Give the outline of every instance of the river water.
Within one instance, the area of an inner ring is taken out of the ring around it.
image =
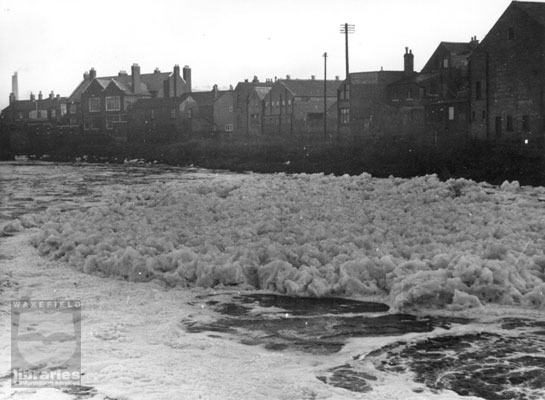
[[[392,309],[389,297],[325,296],[290,295],[263,286],[256,288],[241,282],[202,277],[199,286],[166,279],[125,279],[122,274],[86,269],[74,259],[44,250],[36,238],[54,215],[85,215],[107,207],[130,187],[143,193],[149,188],[193,187],[201,195],[214,196],[214,207],[237,190],[249,175],[254,183],[266,180],[266,176],[149,165],[66,164],[14,162],[0,164],[0,279],[2,329],[0,353],[1,398],[127,399],[198,398],[236,399],[343,399],[545,399],[545,319],[543,309],[493,303],[477,308],[420,307],[412,312]],[[15,389],[10,387],[9,300],[78,298],[82,303],[82,386],[65,389]],[[152,235],[142,224],[135,223],[136,236]],[[222,243],[215,252],[230,254],[232,242]],[[313,185],[317,201],[328,193]],[[105,212],[104,217],[117,229],[112,215]],[[243,230],[232,239],[243,241]],[[149,226],[156,215],[147,214]],[[186,226],[183,233],[192,232],[193,226]],[[195,226],[195,235],[201,234],[203,229]],[[205,251],[202,260],[212,260]],[[70,220],[75,233],[78,225]]]

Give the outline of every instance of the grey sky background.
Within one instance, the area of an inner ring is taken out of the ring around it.
[[[53,90],[63,96],[69,96],[81,80],[84,72],[94,66],[98,76],[116,75],[121,69],[130,72],[132,63],[139,63],[142,73],[149,73],[158,67],[162,72],[171,71],[175,64],[191,66],[194,90],[207,90],[217,83],[221,89],[257,75],[260,80],[288,75],[294,78],[323,78],[323,53],[328,52],[328,77],[333,79],[336,74],[344,79],[344,36],[339,31],[339,26],[346,22],[356,25],[356,32],[350,36],[350,72],[402,69],[405,46],[411,48],[415,56],[415,69],[420,70],[441,41],[469,41],[473,35],[481,41],[509,4],[510,0],[459,0],[455,2],[443,0],[230,0],[158,0],[152,1],[98,0],[92,1],[70,0],[0,0],[0,109],[8,106],[12,74],[17,70],[19,78],[19,99],[28,99],[30,92],[48,94]]]

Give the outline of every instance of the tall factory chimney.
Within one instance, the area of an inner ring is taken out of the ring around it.
[[[14,100],[19,100],[18,91],[18,79],[17,72],[14,72],[13,76],[12,77],[12,92],[14,96]]]

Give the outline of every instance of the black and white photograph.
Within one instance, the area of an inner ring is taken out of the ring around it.
[[[545,400],[545,2],[500,0],[202,0],[109,0],[0,0],[0,400]]]

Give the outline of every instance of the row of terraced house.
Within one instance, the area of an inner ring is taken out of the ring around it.
[[[110,135],[120,141],[155,142],[178,140],[191,135],[250,137],[293,135],[364,138],[372,141],[401,142],[411,145],[452,147],[468,139],[510,141],[517,146],[542,148],[544,144],[545,120],[545,3],[513,1],[481,42],[474,37],[467,42],[441,42],[419,73],[414,70],[414,53],[407,47],[400,61],[404,68],[393,71],[382,70],[350,73],[345,79],[293,79],[288,75],[284,78],[246,80],[227,90],[219,90],[216,84],[211,91],[192,91],[191,69],[187,66],[182,69],[176,64],[170,72],[141,73],[139,66],[134,63],[129,74],[123,70],[116,76],[99,77],[94,69],[88,71],[69,97],[33,95],[27,100],[19,100],[17,93],[17,75],[13,76],[13,92],[10,96],[10,105],[2,111],[2,122],[27,126],[42,134],[52,131],[91,134],[98,133]]]

